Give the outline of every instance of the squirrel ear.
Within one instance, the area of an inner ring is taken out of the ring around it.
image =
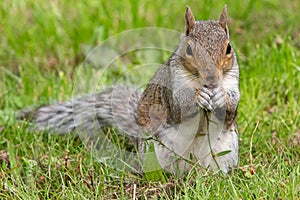
[[[185,18],[186,22],[185,31],[186,36],[188,36],[192,27],[195,25],[195,20],[192,12],[190,8],[189,7],[188,5],[186,8]]]
[[[230,33],[228,33],[227,20],[227,6],[225,3],[223,10],[219,19],[219,23],[224,29],[227,35]]]

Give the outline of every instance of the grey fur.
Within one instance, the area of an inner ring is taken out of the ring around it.
[[[128,87],[120,85],[117,85],[107,89],[103,92],[72,99],[68,101],[45,106],[32,110],[25,110],[17,114],[17,119],[29,118],[33,123],[35,130],[48,130],[60,134],[65,134],[70,132],[83,131],[89,134],[99,131],[104,127],[112,126],[132,137],[138,137],[139,128],[136,122],[137,113],[136,110],[142,92],[138,89],[133,87]]]

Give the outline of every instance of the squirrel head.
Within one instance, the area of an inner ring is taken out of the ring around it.
[[[180,56],[184,66],[188,71],[197,76],[202,84],[207,85],[217,85],[224,71],[231,69],[234,61],[234,53],[233,49],[230,44],[229,37],[229,31],[227,25],[227,9],[226,4],[218,21],[211,20],[205,21],[195,21],[193,14],[190,8],[187,5],[185,16],[186,23],[185,30],[185,34],[182,36],[180,44],[177,52]]]

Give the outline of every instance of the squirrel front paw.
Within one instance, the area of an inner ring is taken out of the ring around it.
[[[225,120],[226,115],[225,102],[225,93],[222,87],[217,87],[219,88],[215,88],[212,93],[213,93],[212,98],[213,112],[216,117],[220,120],[222,121]]]
[[[212,92],[212,104],[214,109],[221,108],[225,106],[225,93],[222,87],[219,87],[215,88]]]
[[[211,111],[213,110],[213,106],[211,105],[213,105],[212,98],[213,94],[212,91],[205,87],[200,88],[202,89],[197,89],[196,92],[196,96],[197,104],[203,109]]]

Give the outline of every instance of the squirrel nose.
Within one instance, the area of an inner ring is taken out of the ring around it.
[[[211,83],[214,82],[215,78],[215,75],[211,74],[209,74],[207,78],[207,81]]]
[[[216,85],[218,80],[218,78],[216,74],[211,73],[209,74],[208,74],[206,79],[207,85]]]

